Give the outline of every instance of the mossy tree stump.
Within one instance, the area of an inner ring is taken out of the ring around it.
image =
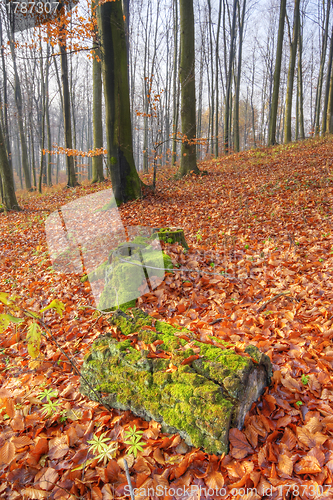
[[[160,244],[151,237],[137,236],[133,241],[120,243],[110,254],[108,260],[104,262],[82,280],[88,279],[91,284],[100,279],[104,281],[104,288],[101,294],[97,305],[98,309],[106,311],[119,308],[125,311],[131,307],[135,307],[136,298],[140,296],[139,289],[145,282],[151,291],[156,288],[163,280],[165,275],[165,271],[174,268],[171,259],[166,253],[161,250]]]
[[[158,235],[158,236],[160,240],[166,243],[175,243],[177,242],[184,247],[184,249],[188,250],[189,248],[185,239],[184,233],[183,229],[177,228],[158,228],[153,231]]]
[[[247,346],[244,355],[240,355],[211,336],[212,344],[198,342],[190,330],[175,327],[163,322],[155,320],[139,309],[133,308],[131,317],[118,309],[110,321],[120,330],[123,340],[118,341],[109,333],[101,335],[94,343],[90,353],[85,359],[81,372],[85,379],[110,407],[122,410],[130,410],[135,414],[147,420],[154,420],[161,423],[162,432],[174,433],[178,432],[188,445],[204,448],[206,452],[213,454],[227,453],[229,428],[233,427],[242,428],[247,411],[269,383],[272,373],[271,363],[267,355],[263,354],[254,346]],[[96,395],[81,378],[81,392],[93,400],[99,401]]]

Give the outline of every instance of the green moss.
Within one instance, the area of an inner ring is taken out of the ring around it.
[[[87,275],[90,283],[98,280],[101,279],[105,279],[105,273],[108,266],[108,261],[105,261],[93,271]]]
[[[179,432],[188,444],[198,447],[203,447],[209,453],[226,453],[228,449],[228,432],[233,414],[234,399],[241,393],[245,380],[253,366],[251,359],[237,355],[234,351],[222,349],[216,346],[196,341],[195,345],[200,348],[200,358],[188,365],[181,365],[182,361],[194,354],[192,348],[184,349],[181,340],[175,335],[179,329],[156,320],[155,325],[156,331],[143,329],[145,325],[151,324],[153,320],[141,310],[134,308],[132,312],[133,318],[117,310],[111,321],[118,326],[125,335],[137,332],[138,339],[150,344],[158,338],[163,339],[163,344],[157,346],[158,351],[163,350],[171,354],[171,358],[148,358],[148,351],[139,351],[131,345],[133,338],[118,342],[109,335],[104,335],[95,341],[90,355],[86,357],[81,372],[87,380],[101,392],[109,394],[105,399],[114,409],[129,409],[139,416],[161,422],[163,432]],[[81,383],[81,391],[92,399],[96,398],[82,378]],[[168,371],[170,364],[178,367],[175,371]]]
[[[158,335],[152,331],[150,330],[141,330],[138,334],[138,339],[142,341],[147,345],[153,343],[158,337]]]
[[[109,321],[112,324],[117,326],[125,336],[136,332],[145,326],[150,326],[152,323],[152,318],[142,311],[143,314],[139,314],[138,309],[134,308],[132,310],[133,318],[120,312],[116,312],[113,316]]]

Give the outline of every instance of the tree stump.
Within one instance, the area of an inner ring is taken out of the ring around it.
[[[177,242],[182,245],[187,251],[189,248],[185,239],[184,233],[183,229],[177,228],[157,228],[153,230],[155,234],[156,232],[160,240],[166,243],[172,243],[170,244]]]
[[[194,334],[189,330],[155,320],[139,309],[133,308],[131,317],[118,309],[110,321],[121,333],[120,342],[109,333],[101,335],[94,343],[90,353],[86,358],[82,367],[81,392],[93,400],[98,401],[98,397],[85,382],[85,379],[109,407],[121,410],[130,410],[135,414],[147,420],[154,420],[161,423],[162,432],[179,433],[188,445],[202,448],[210,454],[228,453],[228,436],[230,427],[242,428],[246,414],[269,383],[272,375],[272,369],[269,357],[261,352],[254,346],[248,346],[242,356],[212,336],[211,343],[203,343],[196,340]],[[135,349],[136,343],[140,350]]]

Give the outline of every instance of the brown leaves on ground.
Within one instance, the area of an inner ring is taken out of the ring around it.
[[[332,379],[333,357],[333,307],[332,303],[333,243],[331,221],[333,179],[331,169],[332,142],[332,138],[252,151],[203,163],[209,175],[173,181],[171,168],[158,171],[157,193],[120,207],[124,225],[173,226],[183,227],[190,249],[186,255],[179,245],[168,245],[168,252],[179,271],[167,276],[157,289],[139,298],[137,303],[154,317],[189,328],[196,338],[241,352],[251,343],[270,356],[274,369],[272,383],[245,418],[244,428],[230,430],[230,454],[221,457],[209,456],[202,451],[189,448],[180,437],[162,434],[158,423],[143,421],[128,412],[109,411],[79,394],[79,378],[64,353],[74,360],[79,368],[93,341],[103,332],[110,331],[110,324],[96,312],[89,284],[81,283],[78,275],[53,272],[47,251],[43,221],[49,213],[80,196],[110,187],[110,183],[65,190],[51,189],[49,195],[41,197],[25,193],[19,202],[25,211],[0,216],[0,290],[21,296],[21,306],[36,311],[56,297],[66,305],[63,321],[49,311],[44,317],[63,352],[47,336],[43,336],[40,359],[33,367],[29,362],[24,334],[9,327],[1,338],[0,355],[0,498],[11,500],[30,499],[73,500],[77,498],[100,500],[128,498],[124,459],[126,455],[136,500],[147,498],[178,499],[177,488],[186,488],[186,498],[193,499],[207,498],[209,489],[212,498],[275,499],[294,499],[332,498],[333,478],[333,390]],[[117,455],[105,465],[89,452],[89,439],[101,433],[118,444]],[[126,454],[128,447],[124,442],[124,432],[134,425],[143,432],[144,447],[137,457]],[[45,418],[42,412],[47,400],[38,398],[44,389],[57,389],[57,396],[52,396],[53,412]],[[148,346],[151,356],[160,356],[157,342]],[[148,487],[155,491],[155,496],[147,494]],[[170,360],[169,371],[176,369]],[[190,363],[195,354],[183,362]]]

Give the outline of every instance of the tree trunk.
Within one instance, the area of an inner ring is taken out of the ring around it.
[[[66,47],[66,39],[65,28],[63,27],[59,37],[61,67],[61,75],[63,95],[63,110],[64,126],[65,144],[65,148],[72,150],[72,131],[71,122],[70,99],[67,56]],[[75,173],[73,156],[68,154],[66,156],[67,178],[67,187],[74,187],[78,184]]]
[[[280,7],[280,12],[279,25],[277,47],[275,68],[274,75],[274,81],[272,101],[270,118],[269,131],[269,137],[268,141],[269,145],[274,145],[276,142],[276,126],[279,95],[280,78],[281,70],[282,53],[283,45],[284,29],[286,10],[286,0],[281,0]]]
[[[3,41],[2,32],[2,19],[0,15],[0,39],[2,67],[3,76],[3,80],[4,112],[4,132],[7,152],[9,165],[11,170],[13,171],[12,158],[11,149],[11,145],[9,137],[8,109],[8,103],[7,80],[7,74],[5,61],[5,57]]]
[[[303,140],[305,138],[304,125],[304,118],[303,85],[303,75],[302,66],[303,46],[303,42],[302,27],[300,24],[299,31],[299,46],[298,69],[298,100],[299,104],[298,108],[299,114],[298,113],[299,129],[299,138]]]
[[[180,72],[181,94],[181,120],[182,132],[181,163],[180,168],[177,173],[177,176],[182,177],[188,174],[192,171],[195,173],[199,173],[196,161],[196,146],[195,142],[196,136],[196,111],[195,88],[195,75],[194,24],[193,0],[180,0],[180,41],[181,49]]]
[[[235,89],[235,96],[234,119],[234,148],[235,152],[239,152],[239,104],[240,86],[241,72],[242,54],[243,38],[244,24],[246,4],[246,0],[243,0],[243,4],[242,13],[240,17],[240,7],[238,3],[238,7],[239,40],[238,53],[238,62],[236,82]]]
[[[121,0],[110,1],[99,6],[97,10],[98,27],[101,45],[101,50],[106,116],[106,126],[108,158],[111,174],[113,192],[117,205],[140,197],[142,183],[137,173],[134,162],[133,153],[130,108],[127,62],[127,53],[124,21]]]
[[[28,158],[28,153],[27,148],[26,137],[24,129],[23,106],[22,96],[20,82],[17,69],[15,49],[13,35],[10,31],[11,28],[9,28],[8,33],[11,52],[13,63],[14,74],[15,90],[15,99],[17,110],[17,118],[19,130],[21,147],[22,159],[22,164],[25,181],[25,186],[28,191],[30,191],[32,187],[31,185],[30,172]]]
[[[216,133],[215,142],[215,158],[218,158],[219,150],[219,143],[218,139],[219,123],[218,121],[219,117],[219,97],[218,93],[219,85],[218,87],[219,80],[218,75],[219,71],[219,42],[221,22],[222,4],[222,0],[220,0],[219,3],[218,22],[216,39],[215,56],[215,72],[216,70],[215,79],[215,88],[216,96],[215,94],[216,99],[215,110],[215,135]]]
[[[331,71],[330,87],[329,100],[328,106],[327,121],[327,131],[331,134],[333,134],[333,71]]]
[[[102,78],[101,55],[98,43],[98,35],[96,30],[93,43],[94,52],[93,59],[93,149],[99,149],[103,147],[103,135],[102,112]],[[92,156],[92,183],[104,181],[103,164],[103,155]],[[95,16],[95,1],[92,6],[93,12],[93,16]]]
[[[326,81],[324,103],[322,122],[322,134],[326,133],[327,122],[328,112],[328,105],[330,89],[330,84],[332,68],[333,48],[333,28],[332,26],[332,31],[330,45],[328,64],[326,79]]]
[[[316,95],[315,114],[315,120],[314,127],[315,135],[319,134],[320,125],[319,127],[320,119],[321,101],[324,70],[325,65],[328,35],[329,22],[330,14],[331,0],[327,0],[327,7],[325,27],[323,31],[322,42],[322,50],[321,57],[320,66],[317,85]]]
[[[6,210],[20,210],[16,197],[14,186],[13,172],[9,164],[7,154],[5,143],[5,139],[2,130],[1,123],[0,126],[0,176],[2,187],[2,202]]]
[[[231,122],[230,113],[231,90],[232,76],[232,71],[234,58],[234,54],[236,19],[237,8],[238,0],[233,0],[233,6],[232,23],[231,27],[229,60],[228,69],[226,89],[225,109],[224,132],[224,150],[225,154],[228,154],[230,146],[230,126]]]
[[[285,133],[284,142],[286,143],[291,142],[292,138],[291,126],[292,104],[294,77],[297,48],[298,35],[300,20],[300,0],[295,0],[294,12],[293,33],[293,37],[290,46],[290,58],[288,74],[287,92],[286,103],[285,126]]]
[[[42,186],[44,170],[45,158],[44,152],[45,134],[45,125],[46,97],[44,77],[43,70],[43,59],[41,56],[40,63],[41,90],[42,111],[41,128],[41,134],[40,157],[40,167],[39,180],[38,189],[39,193],[42,193]],[[42,57],[42,45],[40,40],[40,45],[41,55]]]

